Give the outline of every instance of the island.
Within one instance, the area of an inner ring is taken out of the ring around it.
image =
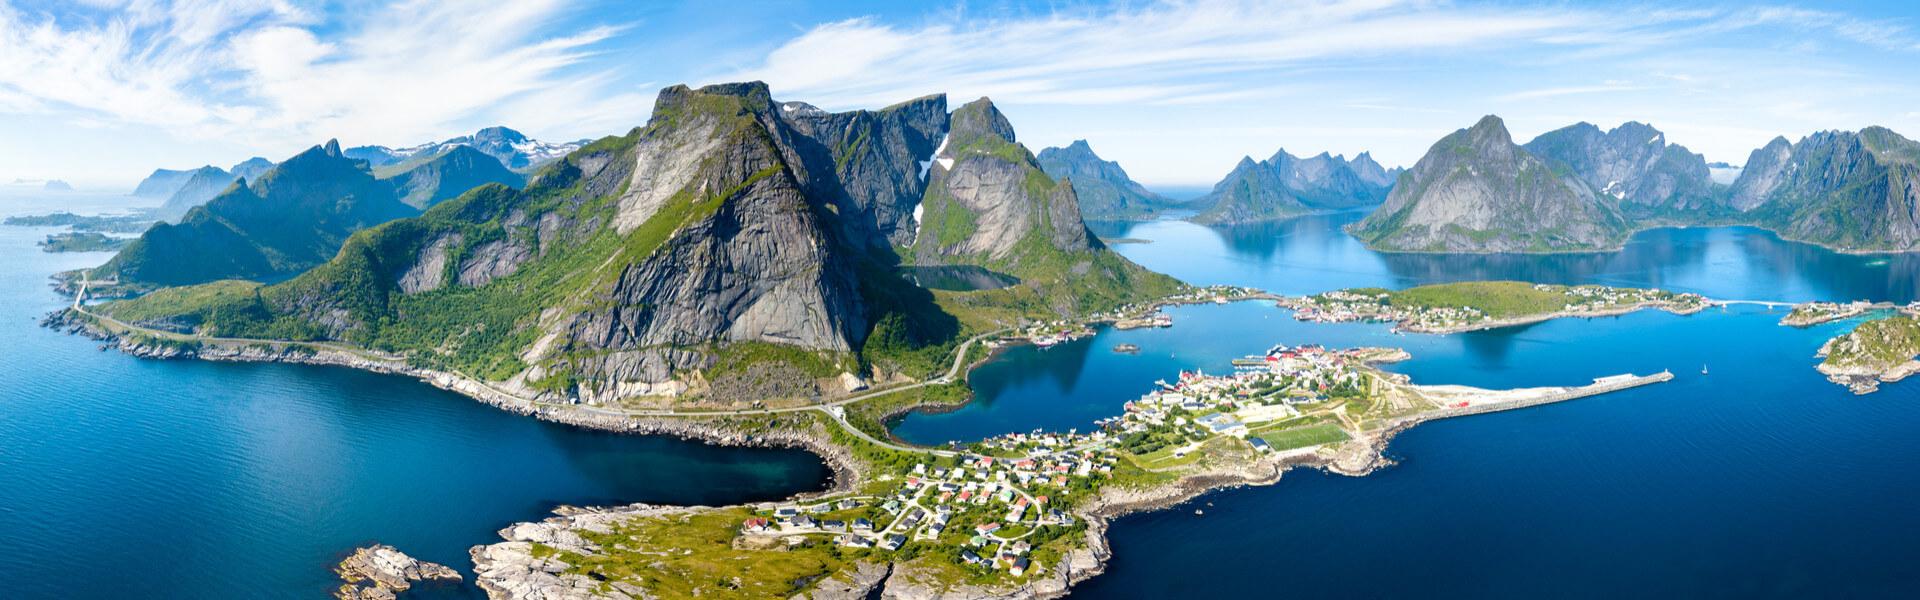
[[[1896,305],[1889,302],[1878,302],[1856,301],[1845,303],[1815,301],[1794,305],[1790,313],[1781,319],[1781,326],[1806,327],[1862,316],[1875,311],[1896,309]]]
[[[1828,340],[1815,355],[1823,359],[1816,368],[1834,383],[1846,386],[1858,395],[1876,392],[1881,383],[1899,381],[1920,371],[1920,362],[1914,359],[1920,355],[1920,318],[1910,312],[1862,322],[1850,331]]]
[[[1529,324],[1564,317],[1591,318],[1620,315],[1644,309],[1658,309],[1685,316],[1706,309],[1713,302],[1698,294],[1662,290],[1588,285],[1570,286],[1503,281],[1434,284],[1399,290],[1376,288],[1352,288],[1299,298],[1282,299],[1278,305],[1293,310],[1296,320],[1315,322],[1394,322],[1396,331],[1445,334]]]
[[[125,238],[116,238],[97,232],[65,232],[50,235],[44,240],[36,244],[45,252],[53,253],[66,252],[101,252],[119,250],[132,240]]]
[[[0,224],[12,226],[35,227],[69,227],[74,231],[84,232],[91,231],[111,233],[139,233],[144,231],[156,221],[153,216],[145,212],[123,215],[79,215],[68,212],[57,212],[49,214],[6,217]]]
[[[1110,553],[1104,533],[1111,519],[1131,512],[1166,508],[1219,487],[1271,484],[1290,468],[1309,467],[1362,476],[1387,462],[1380,452],[1392,435],[1422,421],[1532,406],[1666,381],[1672,374],[1603,377],[1586,386],[1495,391],[1459,386],[1421,386],[1370,365],[1408,357],[1399,349],[1275,347],[1253,364],[1219,376],[1187,371],[1131,402],[1094,432],[1016,432],[953,449],[913,448],[833,427],[839,412],[709,420],[704,425],[746,436],[799,431],[822,437],[844,477],[831,492],[786,501],[722,507],[632,506],[612,508],[563,508],[545,522],[516,524],[500,531],[505,541],[472,549],[478,584],[496,598],[687,598],[716,596],[839,598],[891,597],[914,598],[1050,598],[1101,572]]]
[[[102,339],[131,354],[148,357],[328,364],[411,376],[512,412],[572,425],[627,433],[669,435],[728,445],[801,447],[821,456],[835,472],[833,489],[777,502],[732,506],[558,507],[553,518],[505,527],[501,541],[472,548],[476,583],[493,598],[681,598],[726,596],[772,597],[1053,598],[1102,571],[1111,553],[1105,533],[1111,519],[1133,512],[1166,509],[1215,488],[1272,484],[1288,469],[1304,467],[1357,476],[1391,463],[1380,453],[1395,434],[1425,421],[1534,406],[1669,381],[1672,373],[1600,377],[1583,386],[1493,390],[1453,385],[1418,385],[1377,365],[1410,357],[1396,348],[1279,347],[1235,361],[1228,373],[1181,372],[1147,390],[1093,430],[1014,433],[951,448],[914,447],[895,440],[884,423],[911,410],[957,406],[970,400],[965,374],[992,355],[985,342],[1008,332],[984,332],[960,343],[945,374],[918,381],[876,382],[877,387],[819,402],[742,407],[599,404],[516,393],[503,386],[418,364],[399,355],[337,342],[229,338],[139,325],[138,303],[93,307],[78,301],[47,324]],[[1268,293],[1182,290],[1165,299],[1083,319],[1077,327],[1174,303],[1269,299]]]

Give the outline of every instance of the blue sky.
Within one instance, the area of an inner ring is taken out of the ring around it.
[[[1388,165],[1411,165],[1436,138],[1490,113],[1504,117],[1518,140],[1582,120],[1610,127],[1627,120],[1647,121],[1709,159],[1739,163],[1770,138],[1879,124],[1920,137],[1920,11],[1901,2],[1691,3],[1500,2],[1403,0],[1231,2],[703,2],[427,1],[161,0],[0,1],[0,180],[59,178],[96,189],[127,188],[154,167],[226,166],[257,153],[276,160],[332,137],[346,144],[413,145],[500,123],[550,141],[618,134],[644,122],[660,86],[765,79],[781,100],[803,100],[831,109],[872,107],[940,91],[959,101],[993,96],[1032,149],[1083,139],[1150,185],[1204,185],[1217,180],[1243,155],[1371,152]]]

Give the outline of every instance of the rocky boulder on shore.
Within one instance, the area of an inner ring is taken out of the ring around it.
[[[462,578],[459,573],[448,567],[435,563],[417,560],[391,546],[377,544],[357,549],[335,567],[335,571],[345,583],[336,590],[335,597],[344,600],[391,600],[420,582],[459,582]]]

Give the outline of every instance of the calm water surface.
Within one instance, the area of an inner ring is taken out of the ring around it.
[[[537,422],[405,379],[336,368],[143,360],[97,349],[95,342],[39,328],[36,320],[62,303],[45,284],[52,272],[100,264],[107,254],[42,254],[32,244],[53,229],[0,228],[0,445],[0,565],[10,598],[221,598],[324,597],[334,584],[330,565],[351,548],[377,540],[467,572],[469,546],[498,540],[496,530],[512,522],[542,518],[557,504],[652,502],[713,504],[777,498],[823,487],[831,475],[819,460],[803,452],[720,448],[669,439],[611,435]],[[34,214],[62,208],[88,212],[123,205],[127,198],[78,194],[45,196],[0,195],[0,214]],[[466,588],[438,595],[475,596],[478,589]]]
[[[1421,382],[1503,387],[1582,384],[1599,375],[1672,369],[1675,382],[1546,407],[1426,424],[1398,436],[1388,451],[1400,464],[1361,479],[1297,470],[1276,486],[1215,492],[1188,507],[1127,517],[1114,526],[1115,557],[1108,572],[1074,591],[1082,598],[1207,597],[1732,597],[1907,596],[1918,582],[1920,515],[1909,507],[1920,486],[1912,461],[1920,451],[1920,384],[1891,384],[1874,396],[1856,397],[1813,372],[1813,353],[1826,338],[1852,326],[1843,322],[1802,330],[1777,326],[1780,313],[1748,307],[1684,317],[1650,312],[1448,336],[1396,336],[1380,325],[1301,324],[1263,302],[1176,308],[1174,329],[1114,331],[1052,349],[1012,348],[973,374],[979,401],[953,414],[909,416],[897,429],[903,438],[926,443],[973,439],[1008,430],[1084,428],[1179,369],[1226,370],[1230,359],[1274,344],[1387,345],[1407,348],[1415,359],[1391,367]],[[1667,287],[1726,298],[1911,300],[1916,296],[1914,258],[1839,255],[1744,228],[1665,230],[1643,233],[1623,252],[1608,255],[1496,256],[1381,255],[1367,251],[1337,230],[1347,215],[1222,230],[1175,222],[1101,226],[1100,234],[1156,241],[1117,247],[1136,261],[1195,283],[1236,283],[1296,294],[1361,285],[1405,286],[1450,280],[1507,279]],[[1143,347],[1138,356],[1111,352],[1122,341]]]

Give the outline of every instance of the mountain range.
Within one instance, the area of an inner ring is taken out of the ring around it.
[[[181,226],[159,226],[103,269],[154,277],[154,248],[178,240],[218,240],[260,257],[228,272],[285,273],[335,246],[328,259],[281,283],[226,281],[163,290],[106,310],[166,326],[234,336],[338,340],[405,354],[413,360],[536,393],[606,400],[691,395],[717,402],[745,402],[796,388],[766,389],[766,381],[836,382],[843,372],[887,378],[941,369],[962,331],[983,331],[1018,321],[1103,310],[1177,289],[1179,283],[1136,266],[1088,236],[1072,184],[1047,177],[990,100],[978,99],[948,114],[945,96],[928,96],[875,111],[829,113],[802,103],[775,103],[763,83],[663,89],[646,126],[590,143],[538,169],[523,190],[487,183],[417,214],[358,161],[329,143],[291,159],[261,180],[192,212]],[[1016,282],[996,289],[932,291],[912,284],[904,271],[958,267],[989,270]],[[280,216],[265,222],[211,218],[243,203]],[[289,223],[322,223],[320,231],[282,231]],[[164,281],[205,280],[207,273],[169,274]],[[354,227],[361,229],[337,247],[330,242]]]
[[[1364,152],[1351,161],[1324,152],[1308,158],[1295,157],[1282,149],[1266,160],[1257,161],[1245,156],[1224,179],[1213,187],[1213,191],[1192,203],[1200,212],[1191,220],[1206,224],[1233,224],[1283,219],[1308,213],[1359,208],[1380,204],[1385,198],[1401,170],[1386,170]]]
[[[1469,252],[1540,252],[1616,250],[1634,230],[1661,226],[1749,224],[1772,230],[1783,237],[1856,252],[1900,252],[1920,250],[1920,211],[1914,202],[1920,191],[1920,144],[1884,128],[1817,132],[1794,144],[1781,137],[1754,151],[1731,185],[1715,184],[1707,161],[1681,146],[1666,144],[1664,133],[1646,124],[1630,122],[1605,132],[1587,122],[1548,132],[1521,146],[1514,146],[1499,118],[1489,116],[1472,128],[1458,131],[1433,146],[1381,208],[1350,229],[1377,250]]]
[[[440,154],[455,146],[468,146],[494,158],[510,170],[527,171],[563,156],[582,146],[586,141],[555,143],[531,139],[516,130],[496,126],[482,129],[473,134],[404,148],[390,148],[383,146],[363,146],[346,148],[346,157],[365,160],[373,167],[378,168],[400,163],[420,157]]]
[[[1630,228],[1615,199],[1593,189],[1564,164],[1543,158],[1514,143],[1502,120],[1489,114],[1469,129],[1459,130],[1437,141],[1403,178],[1380,207],[1350,229],[1355,236],[1377,249],[1406,251],[1528,252],[1608,249],[1623,242]]]
[[[1085,140],[1077,140],[1065,147],[1049,147],[1038,152],[1037,161],[1045,173],[1057,180],[1070,180],[1078,196],[1082,217],[1092,220],[1148,220],[1166,209],[1180,206],[1179,202],[1152,192],[1133,180],[1117,162],[1104,160],[1096,154]]]

